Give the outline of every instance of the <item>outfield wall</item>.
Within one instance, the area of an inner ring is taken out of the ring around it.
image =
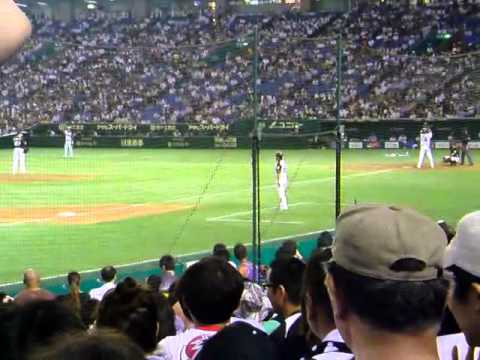
[[[75,147],[112,148],[251,148],[250,134],[253,122],[246,120],[228,124],[200,124],[196,123],[162,124],[136,124],[120,123],[98,124],[70,124],[75,134]],[[323,147],[328,148],[334,146],[335,140],[334,134],[336,125],[335,120],[321,120],[312,119],[297,121],[261,121],[264,135],[261,144],[262,148],[310,148]],[[414,144],[424,120],[398,120],[367,121],[344,121],[345,131],[346,147],[355,148],[397,148],[388,140],[404,135],[409,139],[409,146]],[[431,121],[435,139],[445,141],[452,135],[458,137],[461,130],[467,127],[473,140],[480,139],[480,119],[449,119],[443,120]],[[62,147],[64,143],[63,130],[68,124],[39,124],[30,130],[30,145],[34,147]],[[0,148],[12,148],[11,136],[0,137]],[[373,135],[379,139],[379,146],[369,146],[366,140]]]

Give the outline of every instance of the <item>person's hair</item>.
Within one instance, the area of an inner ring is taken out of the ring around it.
[[[455,229],[448,224],[444,221],[439,221],[437,222],[440,227],[441,227],[445,234],[447,238],[448,244],[452,240],[456,233]]]
[[[234,250],[234,256],[240,261],[241,261],[247,258],[247,247],[244,245],[240,243],[239,243],[235,245]]]
[[[328,247],[326,246],[331,246],[333,242],[333,238],[330,232],[328,231],[322,231],[317,239],[317,248]]]
[[[93,325],[96,320],[99,306],[100,302],[98,300],[94,299],[89,299],[82,303],[81,309],[80,316],[82,320],[86,327]]]
[[[155,293],[154,296],[157,308],[157,314],[158,328],[157,341],[160,341],[164,338],[168,336],[172,336],[176,334],[175,321],[175,315],[173,309],[168,301],[163,294]]]
[[[162,268],[163,268],[168,271],[174,271],[175,269],[175,260],[173,256],[169,255],[165,255],[161,257],[159,261],[159,267]]]
[[[375,279],[352,273],[334,262],[330,262],[328,266],[328,272],[332,277],[336,288],[342,293],[349,308],[360,318],[371,325],[380,329],[392,332],[407,332],[413,330],[422,330],[429,327],[439,325],[445,308],[448,285],[448,281],[442,278],[425,281],[399,281]]]
[[[225,244],[221,243],[216,243],[213,248],[212,255],[223,259],[226,261],[229,261],[230,259],[230,253]]]
[[[27,358],[33,350],[40,346],[46,346],[51,344],[57,335],[80,331],[84,330],[84,326],[78,316],[73,313],[67,306],[55,301],[36,301],[17,308],[14,322],[12,330],[14,332],[13,347],[18,359],[22,360]]]
[[[65,301],[66,304],[72,308],[75,313],[79,316],[81,311],[80,290],[80,283],[81,277],[79,273],[75,271],[68,273],[67,277],[67,281],[69,286],[69,297]]]
[[[63,336],[58,338],[54,345],[37,352],[31,358],[31,360],[82,360],[86,359],[91,360],[145,360],[143,351],[123,334],[110,330],[97,330],[92,334],[80,333]]]
[[[189,267],[183,276],[179,281],[177,288],[177,295],[185,315],[191,320],[204,324],[212,324],[223,323],[229,320],[235,310],[238,306],[244,289],[243,279],[236,269],[222,259],[217,257],[212,256],[203,259]]]
[[[305,264],[301,260],[294,258],[287,259],[278,259],[273,261],[271,265],[271,270],[269,280],[270,285],[275,288],[282,286],[284,287],[288,297],[289,302],[295,305],[300,305],[302,300],[302,281],[305,268]]]
[[[158,342],[157,335],[157,303],[152,291],[139,286],[133,278],[127,277],[124,281],[120,282],[115,289],[106,295],[101,302],[98,310],[97,323],[97,327],[109,327],[114,328],[124,333],[146,352],[150,352],[154,350]]]
[[[331,256],[331,248],[325,248],[323,249],[317,249],[311,256],[306,266],[303,279],[303,295],[308,294],[312,300],[313,306],[320,306],[329,321],[330,320],[333,324],[334,320],[332,307],[325,283],[326,274],[324,268],[326,262],[330,260]]]
[[[476,283],[480,284],[480,278],[475,276],[472,274],[455,265],[448,268],[448,270],[453,273],[455,285],[454,288],[453,295],[458,301],[463,302],[467,301],[468,294],[472,286],[472,284]]]
[[[101,277],[104,282],[111,282],[115,277],[117,272],[115,268],[112,266],[107,266],[101,269]]]
[[[146,283],[150,289],[151,290],[158,293],[159,291],[162,280],[161,276],[157,275],[151,275],[147,277],[146,282]]]

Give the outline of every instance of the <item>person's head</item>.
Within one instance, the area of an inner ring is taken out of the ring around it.
[[[303,281],[303,293],[305,304],[306,317],[309,327],[316,336],[320,339],[324,338],[326,329],[332,330],[335,326],[333,313],[329,296],[325,284],[325,280],[326,274],[324,269],[325,263],[331,259],[331,248],[325,248],[323,249],[318,249],[313,253],[308,262],[305,269]]]
[[[96,330],[93,334],[79,333],[67,335],[59,338],[54,345],[36,353],[31,360],[82,360],[86,359],[91,360],[144,360],[144,352],[126,336],[116,331]]]
[[[445,268],[452,273],[454,286],[448,301],[448,305],[461,329],[464,333],[470,346],[480,346],[480,263],[478,259],[480,258],[480,210],[466,215],[460,220],[456,234],[446,251],[445,256]]]
[[[166,271],[175,271],[175,260],[173,256],[169,255],[165,255],[161,257],[159,261],[159,266],[161,270]]]
[[[80,290],[80,282],[81,278],[79,272],[74,271],[67,274],[67,281],[69,288],[69,296],[63,300],[64,304],[70,307],[76,314],[80,316],[81,311]]]
[[[30,268],[30,269],[25,270],[24,274],[23,275],[23,282],[26,288],[32,289],[40,287],[40,276],[35,270]]]
[[[291,240],[286,240],[277,250],[275,254],[275,259],[277,260],[288,259],[296,256],[297,254],[297,245],[295,241]]]
[[[199,354],[194,358],[200,360],[255,360],[259,359],[264,360],[273,360],[280,359],[277,348],[267,334],[261,331],[257,331],[249,324],[242,322],[238,322],[224,328],[212,337],[206,341]]]
[[[222,324],[228,321],[239,304],[244,288],[243,280],[241,276],[235,268],[221,258],[212,256],[205,258],[190,266],[179,281],[177,288],[177,295],[184,313],[192,321],[198,325]]]
[[[346,341],[355,353],[358,339],[364,335],[365,331],[358,331],[360,327],[371,333],[383,334],[387,340],[390,334],[414,336],[423,335],[434,339],[438,330],[445,305],[448,283],[442,276],[443,253],[447,244],[446,236],[441,228],[429,218],[413,210],[391,206],[379,205],[362,205],[348,208],[337,220],[336,234],[332,249],[332,259],[328,266],[326,283],[331,301],[336,324]]]
[[[155,275],[151,275],[147,277],[145,281],[148,288],[154,292],[154,293],[158,293],[160,291],[160,287],[162,280],[161,276]]]
[[[105,283],[114,281],[116,277],[117,272],[115,268],[112,266],[107,266],[101,269],[101,278]]]
[[[75,286],[79,287],[80,285],[80,283],[81,277],[79,273],[75,271],[74,271],[67,273],[67,281],[69,286]]]
[[[331,246],[333,242],[333,238],[331,233],[329,232],[331,231],[325,231],[321,232],[317,240],[317,248],[322,248],[326,247]]]
[[[14,334],[14,338],[13,342],[15,351],[19,360],[25,359],[38,347],[51,345],[57,336],[71,332],[83,331],[84,327],[79,318],[71,309],[55,301],[36,301],[17,308],[14,322],[12,328]]]
[[[267,287],[268,287],[268,296],[274,308],[274,310],[282,314],[286,317],[299,310],[302,302],[302,280],[305,268],[305,264],[301,260],[294,258],[287,259],[278,259],[273,261],[271,265]]]
[[[217,243],[216,245],[215,243],[212,253],[212,255],[216,257],[219,257],[227,261],[231,260],[230,259],[230,253],[225,244],[221,243]]]
[[[234,250],[234,255],[237,260],[242,261],[246,259],[247,259],[247,247],[244,245],[240,243],[239,243],[235,245]]]
[[[282,152],[277,152],[275,155],[276,161],[280,161],[282,160],[284,156]]]
[[[97,320],[97,326],[100,328],[108,327],[116,329],[124,333],[138,345],[147,353],[154,350],[158,341],[157,335],[158,327],[157,304],[153,292],[142,287],[136,283],[134,279],[128,277],[118,284],[116,288],[105,296],[99,306]]]

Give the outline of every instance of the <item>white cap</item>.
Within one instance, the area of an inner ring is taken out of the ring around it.
[[[475,211],[464,216],[459,222],[456,235],[452,240],[446,250],[444,260],[444,267],[447,268],[454,265],[477,277],[480,277],[480,211]]]

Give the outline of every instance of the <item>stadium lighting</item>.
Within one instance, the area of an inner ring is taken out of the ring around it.
[[[48,6],[48,4],[44,2],[43,2],[40,1],[36,3],[40,6]]]
[[[87,5],[87,9],[92,10],[96,9],[96,4],[92,3],[88,3]]]
[[[16,5],[23,8],[27,8],[29,6],[26,4],[20,3],[16,3]]]

